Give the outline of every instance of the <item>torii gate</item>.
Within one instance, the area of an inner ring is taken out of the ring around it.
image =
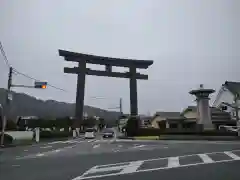
[[[135,116],[138,115],[138,111],[137,88],[137,79],[141,79],[146,80],[148,79],[148,75],[137,73],[137,68],[147,69],[154,62],[150,60],[138,60],[124,59],[107,57],[91,55],[67,51],[63,50],[59,50],[59,55],[64,57],[66,61],[78,62],[78,67],[69,68],[67,67],[64,68],[64,73],[78,74],[77,83],[76,103],[75,112],[75,121],[73,127],[75,128],[79,128],[83,119],[84,96],[85,86],[85,76],[88,75],[101,76],[121,78],[130,78],[130,106],[131,116]],[[97,70],[93,70],[86,67],[86,63],[102,65],[105,65],[105,71]],[[129,67],[129,72],[112,72],[112,66],[121,67]]]

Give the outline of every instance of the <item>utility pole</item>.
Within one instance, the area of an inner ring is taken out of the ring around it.
[[[123,114],[122,107],[122,98],[120,98],[120,106],[119,104],[120,111],[121,116]]]
[[[0,142],[1,146],[4,146],[4,139],[5,127],[7,123],[7,119],[9,115],[10,106],[10,102],[12,98],[11,96],[13,96],[9,93],[11,93],[12,81],[12,77],[13,69],[11,66],[9,69],[8,82],[8,84],[6,96],[6,101],[4,109],[5,117],[3,114],[2,123],[2,127],[1,144]]]

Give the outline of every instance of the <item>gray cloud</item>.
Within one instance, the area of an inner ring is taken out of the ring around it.
[[[57,86],[67,89],[70,93],[66,93],[50,88],[46,90],[26,89],[15,89],[43,99],[53,98],[57,100],[71,102],[75,101],[76,76],[63,73],[63,66],[73,66],[74,64],[65,62],[57,53],[59,48],[85,53],[116,57],[154,60],[154,65],[144,72],[149,73],[149,81],[138,81],[139,95],[139,109],[141,113],[152,112],[159,110],[180,110],[193,103],[194,98],[189,95],[188,91],[202,83],[207,87],[217,89],[225,80],[240,81],[239,67],[240,43],[239,32],[240,2],[236,0],[201,0],[174,0],[170,1],[164,0],[108,0],[94,1],[74,0],[70,1],[58,0],[49,1],[45,0],[30,0],[14,1],[2,0],[0,8],[0,37],[11,64],[19,70],[42,80],[46,80]],[[85,104],[106,108],[116,105],[121,96],[124,101],[124,111],[129,112],[129,80],[97,77],[87,77]],[[6,87],[7,69],[2,60],[0,60],[0,87]],[[14,75],[14,83],[32,84],[32,81],[18,75]],[[98,100],[90,98],[94,96],[106,97]]]

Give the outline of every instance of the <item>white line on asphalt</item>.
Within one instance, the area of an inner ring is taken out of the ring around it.
[[[145,145],[138,145],[136,146],[132,147],[134,148],[141,148],[147,146]]]
[[[25,149],[24,151],[27,152],[29,150]]]
[[[59,144],[63,142],[64,141],[56,141],[52,142],[46,143],[50,145],[55,144]]]
[[[57,149],[52,152],[56,152],[56,153],[61,151],[61,149]]]
[[[171,157],[169,158],[168,159],[168,167],[171,168],[180,166],[179,161],[179,157]]]
[[[41,157],[45,155],[43,153],[39,153],[35,155],[37,156],[35,157]]]
[[[17,164],[13,164],[15,165],[12,165],[12,167],[19,167],[21,166]]]
[[[225,151],[224,153],[233,159],[238,160],[240,160],[240,157],[233,153],[229,151]]]
[[[214,152],[202,154],[195,154],[185,155],[174,157],[167,157],[155,159],[152,159],[137,161],[128,162],[111,164],[101,165],[95,166],[84,173],[80,176],[77,177],[71,180],[75,180],[90,179],[99,178],[112,176],[116,176],[126,174],[131,174],[141,172],[148,172],[166,169],[176,168],[193,166],[207,164],[211,162],[212,163],[218,163],[229,162],[237,160],[240,160],[240,158],[232,152],[239,152],[240,150],[235,150],[231,151],[219,152]],[[149,162],[159,160],[163,160],[166,159],[170,159],[168,162],[168,166],[152,168],[148,169],[142,169],[138,170],[139,167],[145,162]],[[186,164],[182,165],[179,164],[179,158],[182,157],[190,157],[192,156],[198,156],[202,158],[203,162]],[[224,153],[231,157],[232,157],[232,159],[216,161],[214,161],[207,155],[215,154],[217,153]],[[119,172],[113,173],[113,170]],[[101,174],[103,172],[105,172],[105,174]]]
[[[41,146],[43,147],[39,147],[42,149],[52,148],[52,146]]]
[[[100,144],[96,144],[98,145],[94,145],[93,148],[97,148],[100,147]]]
[[[72,145],[74,146],[69,146],[63,148],[65,149],[70,149],[76,147],[78,145]]]
[[[206,154],[198,154],[198,155],[202,160],[204,163],[213,163],[214,161]]]
[[[138,168],[142,165],[144,161],[135,161],[137,162],[132,162],[121,171],[121,174],[126,174],[134,172],[136,172]]]

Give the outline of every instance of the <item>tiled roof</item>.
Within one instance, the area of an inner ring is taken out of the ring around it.
[[[180,117],[180,112],[167,112],[161,111],[163,112],[156,112],[156,114],[154,115],[160,116],[166,118],[176,118]]]
[[[240,82],[234,82],[226,81],[225,84],[222,85],[227,88],[231,93],[240,95]]]

